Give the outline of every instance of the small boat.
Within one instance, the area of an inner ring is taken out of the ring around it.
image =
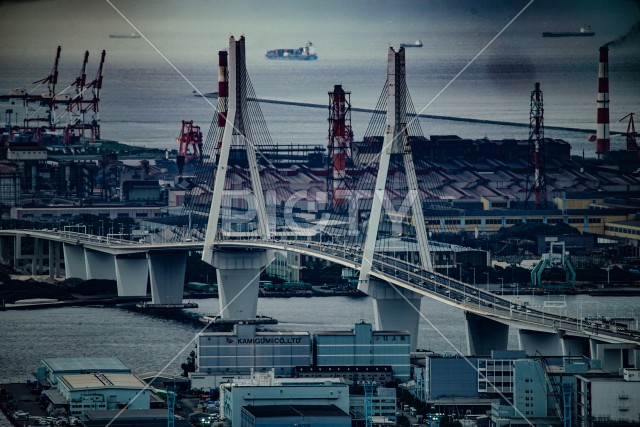
[[[129,38],[134,39],[141,38],[141,35],[137,33],[132,33],[128,34],[110,34],[109,36],[110,38],[125,39]]]
[[[423,47],[423,44],[421,40],[419,39],[411,43],[401,43],[400,47],[408,48],[413,47],[417,47],[415,48],[422,47]]]
[[[594,36],[595,32],[591,31],[591,27],[587,25],[582,27],[581,27],[579,31],[569,32],[543,32],[541,37],[587,37]]]

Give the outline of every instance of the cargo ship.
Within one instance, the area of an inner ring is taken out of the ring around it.
[[[579,31],[569,32],[543,32],[541,37],[585,37],[594,36],[595,32],[591,31],[590,26],[581,27]]]
[[[400,47],[408,48],[413,47],[417,47],[415,48],[422,47],[423,47],[423,45],[422,41],[419,39],[412,43],[401,43]]]
[[[141,38],[141,35],[137,33],[132,33],[128,34],[110,34],[109,36],[110,38],[127,39],[129,38],[134,39]]]
[[[318,58],[313,45],[312,42],[308,42],[305,46],[295,49],[282,49],[268,50],[265,56],[267,59],[280,60],[317,60]]]

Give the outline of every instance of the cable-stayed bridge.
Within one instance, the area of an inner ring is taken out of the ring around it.
[[[118,282],[119,296],[144,295],[149,277],[154,304],[181,304],[187,252],[202,251],[202,259],[217,269],[221,318],[228,320],[256,319],[259,276],[276,251],[291,252],[336,263],[359,271],[359,289],[372,297],[377,329],[408,330],[416,347],[421,299],[425,296],[465,311],[469,354],[489,354],[491,350],[506,349],[509,327],[519,329],[520,347],[530,354],[581,355],[602,359],[604,367],[638,366],[639,332],[605,328],[574,319],[519,306],[503,298],[434,271],[431,236],[428,229],[429,212],[448,205],[435,184],[417,173],[413,154],[424,140],[406,84],[404,50],[389,49],[386,83],[361,144],[348,146],[348,129],[337,117],[332,135],[334,167],[332,185],[324,194],[282,194],[282,177],[263,151],[274,145],[257,102],[249,102],[256,97],[246,69],[244,38],[230,38],[229,50],[219,52],[218,109],[203,148],[204,157],[196,174],[196,182],[185,204],[184,221],[176,227],[176,241],[158,244],[138,243],[80,233],[24,230],[0,231],[2,260],[30,257],[35,272],[46,262],[42,245],[48,241],[48,267],[53,275],[64,257],[66,277],[114,279]],[[418,248],[413,253],[391,258],[384,247],[391,237],[400,237]],[[36,242],[33,255],[21,254],[20,236],[34,237]],[[194,226],[195,217],[206,218],[206,228]],[[314,213],[309,201],[324,207]]]

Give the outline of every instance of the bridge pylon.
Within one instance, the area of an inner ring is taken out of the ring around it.
[[[373,267],[376,247],[380,225],[383,219],[383,210],[395,213],[396,209],[392,202],[388,188],[390,165],[394,163],[394,168],[405,168],[407,194],[402,204],[401,212],[410,212],[411,217],[408,222],[414,226],[420,264],[429,271],[434,271],[429,247],[428,238],[408,130],[407,107],[408,98],[405,68],[405,50],[401,47],[397,53],[391,46],[388,52],[386,94],[386,123],[382,146],[379,156],[379,162],[365,239],[358,288],[372,297],[374,302],[374,310],[377,329],[408,329],[412,336],[412,348],[416,349],[421,297],[409,291],[406,296],[398,289],[393,289],[386,283],[378,281],[370,281],[370,273]]]
[[[426,227],[407,127],[407,96],[405,66],[405,49],[401,47],[397,53],[391,46],[388,52],[386,98],[386,128],[382,148],[379,155],[379,163],[366,235],[359,280],[361,290],[366,290],[374,259],[377,238],[383,211],[392,207],[389,195],[387,191],[387,183],[392,155],[398,155],[402,157],[402,162],[407,179],[407,196],[402,204],[408,204],[411,212],[411,221],[415,229],[421,265],[429,271],[433,271]]]
[[[218,252],[214,246],[219,242],[238,239],[268,239],[270,235],[264,194],[258,164],[256,142],[252,139],[261,129],[252,129],[251,113],[247,101],[247,94],[251,91],[246,68],[245,43],[244,36],[237,40],[231,35],[228,50],[219,52],[218,91],[219,95],[217,117],[213,122],[218,125],[215,143],[215,173],[212,198],[203,251],[202,260],[217,268],[217,280],[220,296],[220,317],[225,320],[247,320],[256,319],[259,277],[262,270],[273,258],[272,251],[265,250],[227,249]],[[251,189],[235,187],[229,173],[236,165],[232,162],[240,162],[242,167],[248,169]],[[248,208],[240,214],[239,203]],[[230,165],[230,157],[233,153],[233,158]]]

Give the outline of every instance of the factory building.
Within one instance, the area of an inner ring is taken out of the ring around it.
[[[421,396],[426,401],[434,401],[445,397],[450,398],[476,398],[479,396],[478,389],[478,375],[477,370],[478,362],[478,358],[473,356],[464,358],[454,353],[443,353],[442,355],[438,354],[428,355],[424,360],[425,367],[421,369],[416,368],[415,372],[416,378],[416,384],[423,394],[418,394],[419,399]]]
[[[158,180],[128,180],[122,182],[120,193],[124,202],[135,203],[160,202],[162,200],[160,184]]]
[[[295,378],[291,379],[283,378],[276,378],[273,370],[269,372],[255,373],[251,379],[245,380],[237,380],[221,385],[221,399],[220,412],[221,418],[230,421],[232,426],[242,426],[243,407],[255,406],[275,408],[280,406],[315,405],[323,406],[328,410],[336,407],[345,413],[349,414],[349,389],[342,379],[334,378]]]
[[[113,357],[107,358],[46,358],[41,361],[42,365],[38,369],[35,376],[41,385],[54,386],[58,383],[58,377],[65,375],[70,375],[85,374],[97,372],[105,374],[131,374],[131,369],[126,366],[120,359]]]
[[[150,396],[151,392],[143,381],[135,375],[129,374],[110,374],[95,373],[85,374],[65,375],[58,377],[57,391],[47,390],[47,395],[54,404],[59,403],[63,400],[69,407],[69,414],[73,416],[80,416],[87,410],[109,410],[120,409],[127,405],[129,409],[150,409]]]
[[[343,411],[334,405],[325,406],[321,405],[291,405],[269,406],[254,406],[250,405],[242,408],[241,427],[292,426],[310,425],[308,426],[347,427],[351,427],[351,416]]]
[[[11,208],[10,215],[11,219],[28,220],[50,220],[69,219],[77,216],[89,214],[111,219],[124,218],[129,218],[141,220],[143,219],[163,217],[167,216],[167,211],[166,207],[160,206],[124,206],[104,205],[102,206],[52,206],[32,208],[16,207]]]
[[[577,425],[585,425],[590,426],[599,421],[606,421],[612,423],[640,423],[640,417],[640,370],[634,369],[623,369],[623,377],[610,375],[592,375],[584,374],[576,376],[577,384],[577,410],[576,419]]]
[[[20,170],[17,164],[6,162],[0,162],[0,207],[14,207],[22,205],[22,180]]]
[[[273,368],[276,376],[291,376],[295,366],[309,366],[311,362],[311,335],[307,332],[257,332],[255,325],[237,324],[232,332],[225,332],[203,333],[198,336],[197,353],[198,375],[211,374],[248,374],[255,372],[267,371]]]
[[[267,275],[280,278],[288,282],[299,282],[300,280],[301,261],[302,255],[295,253],[287,252],[284,254],[276,251],[274,255],[274,259],[266,268],[266,273]]]
[[[348,382],[356,383],[367,382],[374,382],[380,385],[384,385],[393,380],[393,371],[391,366],[384,366],[377,365],[373,366],[296,366],[294,376],[301,378],[319,378],[334,377],[341,378]]]
[[[80,418],[83,427],[106,427],[110,426],[117,427],[164,427],[168,425],[168,413],[167,409],[152,409],[146,410],[128,409],[122,412],[115,410],[87,410]],[[177,417],[171,420],[171,424],[175,427],[192,427],[192,424],[183,419]]]
[[[546,374],[540,360],[529,359],[524,351],[509,350],[507,351],[493,351],[491,357],[462,357],[454,353],[432,354],[424,357],[424,367],[415,369],[416,385],[416,397],[445,411],[455,407],[469,410],[473,413],[483,413],[490,409],[495,419],[510,418],[518,419],[519,413],[508,406],[501,406],[501,397],[508,396],[520,412],[528,417],[544,417],[547,412],[547,403]]]
[[[377,387],[371,398],[371,408],[373,417],[380,417],[395,423],[396,417],[397,406],[396,393],[396,389],[394,388]],[[350,411],[358,419],[364,420],[365,414],[366,399],[364,393],[350,394]]]
[[[512,405],[496,402],[492,403],[490,419],[493,426],[504,426],[532,422],[536,425],[550,425],[557,421],[560,415],[551,410],[548,399],[549,389],[548,391],[546,372],[540,360],[531,359],[505,360],[496,359],[483,368],[483,362],[489,361],[479,360],[479,371],[494,385],[489,387],[494,390],[500,390],[504,394],[508,393],[512,396],[511,401]]]
[[[408,331],[373,331],[371,324],[362,322],[355,325],[351,331],[318,331],[315,335],[315,365],[319,367],[324,366],[365,366],[386,365],[391,366],[394,378],[404,382],[409,380],[411,371],[410,360],[410,335]]]

